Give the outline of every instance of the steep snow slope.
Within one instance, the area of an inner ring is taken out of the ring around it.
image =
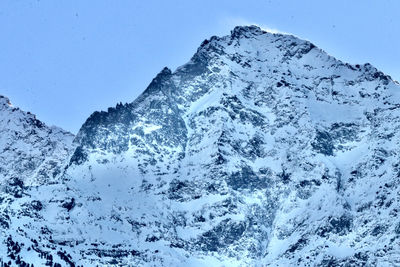
[[[82,265],[113,264],[155,266],[279,266],[323,266],[400,265],[399,237],[400,222],[397,216],[399,208],[399,131],[400,89],[397,83],[370,65],[349,65],[335,59],[308,42],[289,35],[268,33],[255,26],[235,28],[230,35],[204,41],[190,61],[173,72],[166,68],[162,70],[138,99],[129,104],[119,104],[105,112],[94,112],[81,128],[74,142],[76,147],[60,182],[25,188],[26,195],[4,206],[9,218],[3,232],[4,237],[9,237],[0,248],[0,255],[12,254],[37,265],[53,262]]]

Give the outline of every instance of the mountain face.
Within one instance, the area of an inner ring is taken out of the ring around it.
[[[1,98],[0,174],[3,187],[0,197],[2,236],[0,259],[15,265],[19,262],[68,266],[124,265],[143,266],[400,266],[399,182],[400,178],[400,86],[370,64],[350,65],[337,60],[307,41],[288,35],[268,33],[255,26],[235,27],[230,35],[204,41],[189,62],[173,72],[164,67],[138,99],[128,104],[119,104],[105,112],[95,112],[86,121],[72,143],[72,136],[59,129],[48,128],[32,116],[10,106],[5,98]],[[22,191],[15,197],[14,190]]]
[[[0,182],[7,182],[18,181],[30,186],[39,185],[46,183],[58,182],[57,177],[62,174],[64,161],[73,150],[72,142],[74,137],[73,135],[56,127],[49,127],[40,121],[32,114],[13,107],[8,98],[0,96],[0,178]]]
[[[41,186],[60,183],[60,178],[64,171],[66,161],[74,150],[73,140],[75,136],[57,127],[49,127],[39,120],[32,114],[13,107],[8,98],[0,95],[0,211],[0,227],[1,231],[0,258],[0,263],[7,263],[12,259],[11,265],[20,265],[21,261],[16,261],[20,250],[20,245],[12,241],[14,235],[17,239],[19,235],[15,231],[25,228],[25,215],[34,221],[41,217],[37,212],[43,207],[41,202],[32,197],[30,192],[34,187],[39,195]],[[29,254],[24,254],[25,260],[30,263]]]

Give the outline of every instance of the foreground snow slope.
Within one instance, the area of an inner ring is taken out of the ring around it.
[[[56,262],[67,266],[73,264],[86,266],[97,265],[190,266],[307,266],[311,265],[332,266],[388,266],[400,264],[399,236],[400,222],[398,218],[400,162],[399,157],[399,133],[400,89],[397,83],[370,65],[350,65],[337,60],[307,41],[288,35],[268,33],[255,26],[235,28],[230,35],[205,40],[190,61],[173,72],[165,67],[138,99],[128,104],[119,104],[105,112],[95,112],[87,120],[74,140],[74,150],[61,177],[52,182],[23,187],[24,194],[19,198],[3,192],[3,242],[0,247],[0,254],[6,263],[13,255],[36,265]]]

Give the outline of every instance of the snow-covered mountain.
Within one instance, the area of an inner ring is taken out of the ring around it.
[[[52,151],[41,153],[40,162],[57,162],[55,169],[64,171],[51,176],[53,165],[49,163],[31,170],[19,167],[21,160],[2,152],[1,169],[4,177],[19,177],[19,181],[30,181],[22,185],[8,182],[0,197],[3,241],[0,245],[0,257],[4,261],[34,263],[36,267],[46,264],[76,265],[193,266],[400,266],[400,221],[397,215],[399,208],[400,146],[400,86],[389,77],[368,64],[350,65],[333,58],[311,43],[289,35],[268,33],[255,26],[235,27],[229,36],[211,38],[203,42],[190,61],[173,72],[167,68],[162,70],[138,99],[128,104],[119,104],[105,112],[95,112],[88,118],[71,144],[71,136],[59,129]],[[17,138],[10,134],[0,140],[2,149],[5,143],[20,147],[19,143],[37,146],[30,132],[21,127],[14,131],[25,137]],[[19,117],[6,115],[13,109],[5,101],[0,116],[18,122]],[[24,159],[32,154],[21,148],[26,153],[12,152]],[[8,129],[6,119],[1,119],[1,129]],[[17,197],[11,193],[16,188],[22,192]],[[47,126],[47,139],[54,138]]]

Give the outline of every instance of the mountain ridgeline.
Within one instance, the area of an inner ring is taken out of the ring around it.
[[[3,238],[0,244],[0,262],[8,265],[63,266],[131,265],[137,266],[400,266],[400,221],[397,216],[400,209],[399,187],[400,179],[400,85],[369,64],[352,65],[341,62],[309,42],[290,35],[269,33],[253,25],[234,28],[230,35],[205,39],[189,62],[173,71],[165,67],[135,101],[91,114],[75,137],[61,129],[47,126],[32,115],[13,107],[5,97],[0,98],[0,225]]]

